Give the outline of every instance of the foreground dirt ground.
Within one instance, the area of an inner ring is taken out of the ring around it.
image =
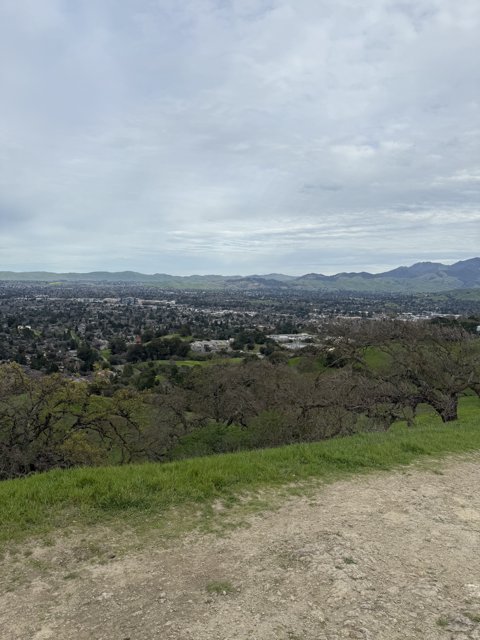
[[[318,489],[307,497],[286,500],[280,509],[249,517],[248,527],[237,528],[225,536],[191,534],[165,548],[151,542],[140,551],[116,555],[106,534],[94,560],[87,552],[89,539],[64,541],[5,560],[0,609],[0,637],[4,640],[164,640],[329,640],[351,638],[370,640],[417,639],[480,639],[480,455],[450,458],[429,468],[415,467],[343,481]]]

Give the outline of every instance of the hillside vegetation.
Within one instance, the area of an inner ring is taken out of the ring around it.
[[[97,523],[147,528],[163,526],[169,509],[185,509],[194,513],[189,521],[194,523],[211,514],[214,501],[240,506],[245,496],[270,487],[291,486],[299,490],[305,481],[329,481],[343,474],[385,469],[422,457],[480,449],[480,339],[462,327],[432,323],[362,322],[336,325],[336,335],[310,346],[291,358],[275,349],[262,360],[251,358],[213,366],[177,366],[172,362],[157,368],[141,363],[132,384],[132,375],[103,376],[101,371],[92,380],[34,373],[13,362],[0,365],[0,490],[0,539],[4,542]]]
[[[231,359],[212,366],[199,366],[185,360],[188,366],[140,364],[137,372],[124,368],[116,374],[105,376],[101,370],[92,380],[70,379],[60,374],[45,375],[28,371],[15,362],[0,365],[0,479],[8,479],[51,469],[153,461],[164,462],[190,457],[317,441],[356,434],[387,431],[396,421],[405,420],[412,426],[418,410],[425,405],[434,410],[445,423],[456,420],[459,398],[466,393],[480,394],[480,339],[460,327],[427,324],[370,322],[338,326],[336,337],[308,347],[289,361],[287,353],[274,350],[261,361],[257,358]]]
[[[63,273],[41,272],[0,272],[0,280],[9,281],[36,281],[56,283],[67,282],[80,282],[101,283],[105,282],[146,283],[159,287],[177,289],[202,289],[206,290],[225,289],[278,289],[291,290],[300,289],[326,291],[391,292],[437,292],[480,287],[480,258],[473,258],[450,265],[430,262],[417,263],[409,267],[399,267],[390,271],[374,274],[365,272],[355,273],[341,273],[329,276],[315,273],[294,277],[281,274],[253,275],[244,277],[212,275],[175,276],[166,274],[143,274],[131,271],[119,272]]]
[[[5,543],[58,531],[64,532],[97,523],[145,528],[163,526],[169,510],[176,507],[192,505],[198,522],[210,512],[213,501],[221,500],[227,506],[236,504],[243,496],[268,487],[293,486],[300,491],[303,483],[310,480],[332,481],[346,474],[388,469],[427,456],[439,457],[446,454],[480,449],[480,400],[476,397],[466,397],[460,403],[460,418],[445,425],[436,414],[428,411],[419,415],[413,428],[408,428],[405,423],[399,423],[387,432],[362,434],[321,442],[198,458],[163,464],[135,464],[118,467],[81,468],[51,471],[0,483],[0,542]]]

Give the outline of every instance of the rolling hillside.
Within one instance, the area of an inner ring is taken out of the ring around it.
[[[380,293],[385,292],[408,293],[437,292],[480,288],[480,256],[448,265],[431,262],[421,262],[408,267],[402,266],[386,272],[374,274],[366,272],[345,272],[329,276],[315,273],[311,273],[296,277],[280,274],[241,276],[202,275],[176,276],[165,274],[143,274],[131,271],[113,272],[102,271],[86,273],[18,272],[4,271],[0,273],[0,281],[20,281],[81,283],[127,283],[148,284],[164,288],[217,290],[228,289],[246,290],[269,289],[284,290],[343,291]]]

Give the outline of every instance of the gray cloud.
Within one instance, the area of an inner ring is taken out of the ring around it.
[[[279,270],[292,273],[387,267],[426,258],[452,260],[478,254],[480,211],[480,44],[480,6],[477,0],[371,1],[366,5],[350,0],[190,0],[181,4],[172,0],[69,3],[65,0],[5,0],[0,7],[0,189],[0,233],[3,240],[2,268],[97,269],[133,268],[147,271],[240,273]]]
[[[21,228],[29,221],[30,217],[27,211],[23,209],[20,203],[16,202],[11,203],[7,201],[4,201],[0,196],[0,229],[4,230]]]

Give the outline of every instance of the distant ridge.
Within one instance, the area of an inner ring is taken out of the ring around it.
[[[297,277],[279,274],[239,276],[204,275],[178,276],[157,273],[152,275],[143,274],[132,271],[113,272],[99,271],[84,273],[21,272],[4,271],[0,273],[0,281],[11,281],[57,283],[85,283],[96,284],[105,283],[148,284],[162,288],[173,289],[221,290],[226,289],[249,290],[273,289],[280,290],[294,290],[372,292],[427,293],[463,289],[480,288],[480,256],[448,265],[432,262],[421,262],[408,266],[401,266],[386,272],[375,274],[364,272],[345,272],[330,276],[312,273]]]

